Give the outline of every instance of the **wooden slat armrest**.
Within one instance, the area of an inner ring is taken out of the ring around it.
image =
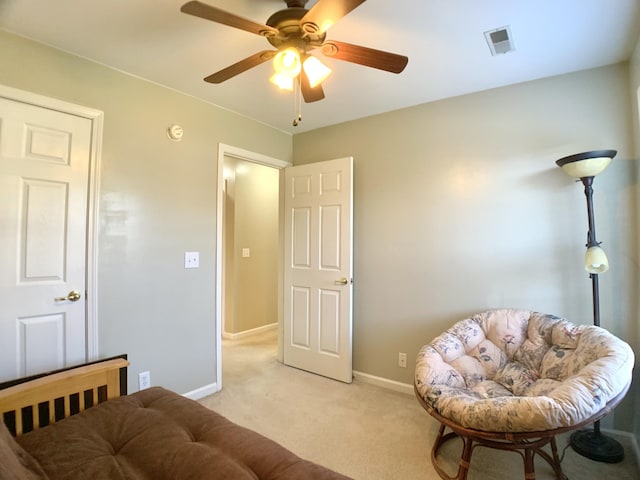
[[[82,398],[85,391],[90,390],[94,392],[94,403],[97,403],[97,391],[98,387],[106,386],[106,395],[108,400],[120,396],[120,369],[127,367],[128,361],[122,357],[101,362],[78,367],[32,380],[28,382],[12,386],[0,391],[0,421],[2,414],[9,412],[16,412],[16,417],[17,435],[21,434],[21,427],[22,421],[18,419],[20,410],[27,407],[34,407],[34,428],[38,428],[40,424],[39,414],[35,413],[40,403],[49,403],[50,409],[49,421],[54,420],[51,411],[54,400],[63,398],[65,403],[65,416],[69,416],[69,396],[79,393]],[[84,398],[81,403],[83,409]]]

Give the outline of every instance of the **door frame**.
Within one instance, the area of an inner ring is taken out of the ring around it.
[[[85,309],[86,361],[97,360],[99,355],[98,332],[98,273],[97,269],[98,251],[98,243],[99,193],[101,169],[102,136],[103,132],[104,112],[91,108],[0,84],[0,97],[88,119],[91,123],[91,150],[89,154],[89,176],[87,180],[88,191],[87,196],[86,251],[85,280],[86,284]]]
[[[275,168],[280,170],[279,211],[279,247],[278,280],[278,357],[282,356],[281,340],[282,318],[282,285],[283,281],[282,268],[282,250],[283,246],[282,239],[284,225],[282,217],[284,194],[282,186],[284,180],[283,169],[293,165],[289,162],[230,145],[219,143],[218,148],[217,180],[216,193],[216,263],[215,286],[215,305],[216,367],[216,380],[213,393],[221,390],[223,385],[222,376],[222,295],[223,287],[222,283],[223,277],[223,218],[224,174],[223,169],[225,155],[230,157]]]

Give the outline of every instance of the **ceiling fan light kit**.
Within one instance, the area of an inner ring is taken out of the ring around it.
[[[313,88],[321,84],[331,73],[331,69],[325,65],[315,57],[307,55],[302,64],[298,51],[293,48],[288,48],[276,54],[273,60],[274,74],[270,77],[270,81],[281,89],[292,91],[294,86],[294,81],[303,69],[305,74],[308,78],[310,87]]]
[[[399,74],[407,66],[408,58],[401,55],[336,41],[325,42],[326,31],[339,20],[364,2],[366,0],[319,0],[309,9],[304,8],[308,0],[284,0],[288,8],[275,12],[264,25],[198,1],[194,0],[186,3],[181,7],[181,12],[250,32],[264,37],[277,50],[267,50],[256,53],[234,64],[208,76],[204,80],[210,83],[221,83],[273,58],[274,73],[269,80],[283,90],[294,90],[298,85],[305,103],[309,103],[325,99],[322,83],[331,73],[331,69],[310,53],[317,49],[327,57]]]

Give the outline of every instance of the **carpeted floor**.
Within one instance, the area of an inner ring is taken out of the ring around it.
[[[240,339],[223,341],[223,388],[221,392],[202,399],[201,403],[234,421],[273,439],[302,457],[324,465],[358,480],[439,480],[430,462],[430,450],[439,426],[422,408],[414,397],[356,381],[348,385],[282,365],[276,359],[276,330]],[[586,459],[568,448],[562,463],[564,472],[570,480],[606,479],[627,480],[640,480],[640,471],[628,437],[615,437],[625,446],[626,456],[620,464],[603,464]],[[524,479],[522,462],[517,454],[481,448],[474,452],[468,480]],[[443,458],[451,474],[455,474],[460,444],[454,442],[443,449]],[[554,479],[550,466],[539,458],[536,462],[537,480]],[[561,454],[567,444],[567,436],[557,439]]]

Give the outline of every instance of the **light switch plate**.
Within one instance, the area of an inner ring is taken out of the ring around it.
[[[185,269],[194,268],[199,268],[199,252],[185,252],[184,257],[184,267]]]
[[[250,248],[245,247],[243,248],[242,249],[242,257],[246,258],[250,257]]]

